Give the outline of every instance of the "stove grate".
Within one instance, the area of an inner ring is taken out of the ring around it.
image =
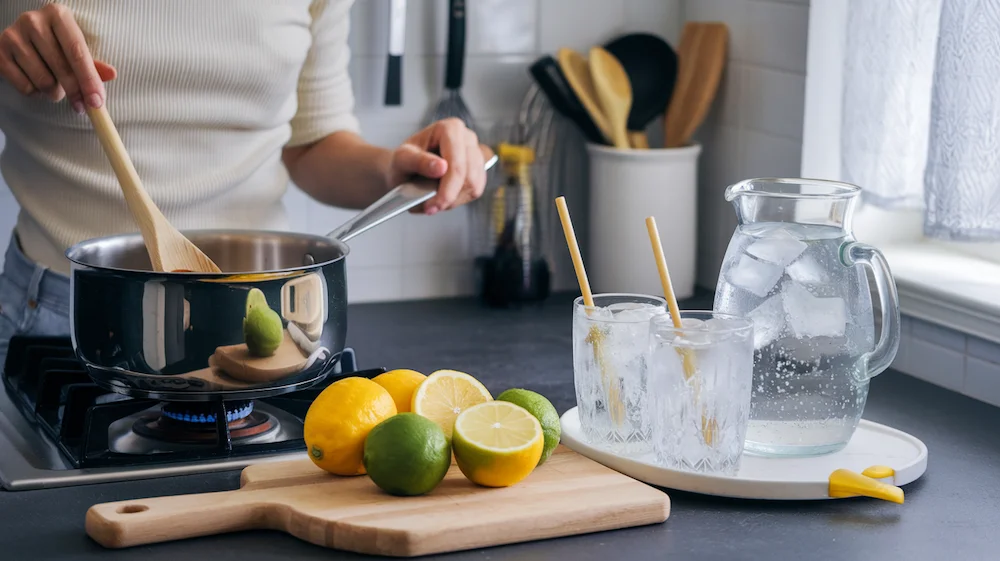
[[[37,424],[45,435],[55,443],[68,461],[77,468],[144,465],[259,455],[306,450],[301,437],[278,442],[234,444],[229,425],[252,414],[255,402],[243,400],[162,404],[163,415],[176,421],[216,425],[216,442],[189,449],[149,454],[129,454],[112,451],[109,445],[109,428],[114,422],[160,405],[157,401],[111,393],[93,383],[82,364],[76,360],[69,337],[36,337],[16,336],[10,340],[8,355],[1,378],[5,389],[22,413]],[[329,384],[345,375],[372,377],[385,372],[384,368],[357,371],[354,350],[344,349],[337,369],[318,385],[311,388],[259,400],[302,421],[312,401]]]

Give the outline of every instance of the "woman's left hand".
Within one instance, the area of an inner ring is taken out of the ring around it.
[[[434,123],[415,134],[394,151],[391,162],[390,185],[398,185],[415,174],[441,181],[436,195],[422,206],[422,212],[428,215],[451,209],[479,198],[483,193],[486,182],[485,160],[476,133],[466,127],[460,119],[448,118]],[[440,156],[430,152],[435,150]]]

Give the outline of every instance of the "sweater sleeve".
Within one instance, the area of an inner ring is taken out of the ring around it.
[[[349,71],[350,52],[348,42],[350,22],[350,10],[354,0],[313,0],[310,7],[312,42],[299,77],[297,93],[297,110],[291,122],[291,137],[287,146],[295,146],[312,143],[341,130],[359,132],[360,126],[354,112],[354,99]]]

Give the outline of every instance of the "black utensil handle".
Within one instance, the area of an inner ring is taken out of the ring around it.
[[[387,62],[385,100],[385,105],[390,106],[399,106],[401,102],[402,61],[402,56],[389,54]]]
[[[390,106],[397,106],[401,104],[402,72],[402,58],[404,53],[405,43],[406,11],[406,0],[390,0],[390,11],[388,56],[386,74],[385,105]]]
[[[465,51],[466,19],[466,0],[449,0],[449,9],[448,38],[446,61],[445,88],[455,90],[462,86]]]

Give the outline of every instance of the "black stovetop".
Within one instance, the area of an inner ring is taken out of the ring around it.
[[[357,370],[354,350],[345,349],[335,370],[321,382],[311,388],[252,401],[243,400],[161,404],[155,400],[129,397],[111,392],[96,385],[76,357],[69,337],[34,337],[16,336],[11,339],[2,375],[5,390],[24,415],[35,423],[56,445],[68,461],[78,468],[148,465],[259,455],[306,450],[302,437],[270,442],[242,443],[233,437],[233,419],[249,414],[258,402],[285,412],[301,422],[314,398],[332,382],[346,375],[370,377],[383,373],[385,369]],[[208,431],[206,445],[146,454],[132,454],[113,451],[109,444],[109,427],[115,422],[161,405],[167,422],[197,424],[203,439]]]

